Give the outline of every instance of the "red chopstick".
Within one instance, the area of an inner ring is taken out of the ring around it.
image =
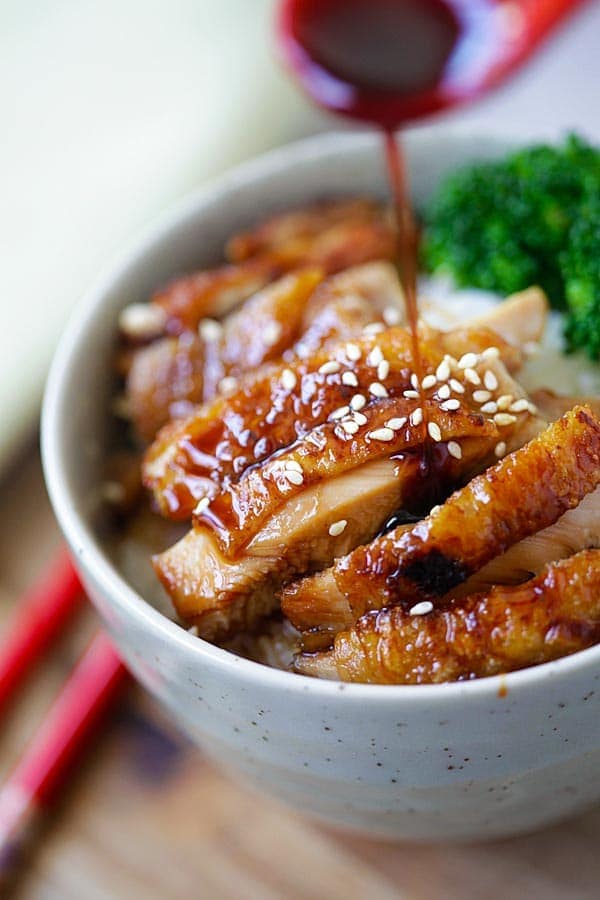
[[[19,602],[7,632],[0,636],[0,713],[25,677],[63,628],[67,621],[81,605],[83,595],[79,580],[66,551],[62,551],[34,585],[30,588]]]
[[[4,885],[9,883],[32,837],[41,814],[49,810],[96,731],[127,676],[127,672],[106,636],[99,632],[75,668],[24,755],[0,791],[0,896]]]

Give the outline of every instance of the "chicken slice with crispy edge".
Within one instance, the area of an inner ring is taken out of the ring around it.
[[[359,544],[371,539],[397,510],[410,505],[421,486],[422,472],[418,454],[393,459],[389,456],[368,461],[346,472],[309,486],[289,497],[271,516],[242,552],[233,558],[227,557],[220,548],[217,537],[210,527],[198,525],[173,547],[153,559],[155,570],[171,598],[180,617],[190,625],[196,625],[200,635],[210,640],[220,641],[242,631],[254,628],[260,619],[278,608],[277,590],[282,584],[301,573],[318,570]],[[464,440],[461,460],[450,458],[444,479],[455,483],[463,478],[465,472],[481,465],[482,456],[489,450],[492,425],[481,417],[462,415],[463,423],[472,436]]]
[[[170,420],[187,417],[204,398],[204,380],[205,356],[203,343],[197,334],[187,332],[177,337],[165,337],[142,348],[133,354],[126,374],[123,417],[133,424],[136,436],[146,443],[152,441],[160,429]]]
[[[292,360],[298,356],[305,358],[335,340],[349,339],[359,334],[367,324],[402,322],[405,317],[404,302],[395,267],[389,262],[378,261],[352,267],[327,279],[311,294],[321,278],[319,269],[303,269],[278,279],[251,296],[220,323],[213,319],[202,320],[199,331],[185,331],[178,336],[165,337],[134,351],[128,350],[121,360],[125,377],[126,418],[133,421],[138,436],[148,443],[168,421],[189,415],[194,406],[213,397],[221,385],[232,385],[235,378],[283,355]],[[542,328],[545,309],[543,295],[535,307],[527,299],[530,294],[539,295],[536,288],[506,301],[478,322],[477,327],[484,328],[488,317],[498,333],[507,332],[516,347]],[[517,368],[521,361],[516,351],[508,363],[511,370]]]
[[[246,473],[247,520],[242,528],[232,528],[231,507],[227,510],[228,527],[216,528],[219,502],[206,506],[206,519],[197,515],[194,528],[180,543],[154,560],[155,568],[182,618],[197,625],[202,635],[219,640],[251,625],[277,607],[276,589],[302,572],[310,572],[332,563],[334,559],[378,533],[395,512],[424,502],[424,495],[435,490],[434,500],[442,499],[456,484],[464,483],[474,471],[480,471],[494,455],[500,431],[491,417],[465,410],[442,411],[434,401],[427,401],[428,411],[440,429],[440,437],[455,437],[455,455],[447,453],[441,441],[430,448],[433,462],[442,462],[435,484],[423,481],[422,457],[423,425],[407,422],[390,430],[396,442],[368,438],[356,442],[343,432],[343,439],[334,436],[325,453],[320,444],[311,457],[292,455],[300,449],[310,450],[314,436],[322,437],[324,429],[314,429],[288,453],[283,453]],[[539,431],[540,421],[528,411],[521,412],[506,437],[522,443],[531,429]],[[372,410],[388,423],[391,412],[414,409],[415,400],[379,400]],[[267,496],[262,491],[266,476],[279,467],[276,486],[270,483]],[[499,374],[502,366],[499,360],[492,360]],[[341,428],[333,422],[328,428]]]
[[[233,236],[226,245],[226,256],[232,262],[238,263],[259,255],[265,254],[297,242],[313,239],[323,233],[336,226],[359,222],[380,222],[388,216],[381,204],[370,197],[348,197],[335,200],[321,200],[303,207],[276,213],[254,226],[250,230]]]
[[[221,641],[249,629],[278,608],[277,589],[299,572],[314,571],[330,564],[339,555],[374,536],[380,527],[414,490],[414,484],[419,475],[419,460],[414,457],[399,461],[383,459],[367,463],[351,472],[312,486],[286,503],[257,535],[241,555],[232,560],[223,555],[212,529],[201,526],[191,529],[186,536],[165,552],[153,558],[155,570],[181,618],[189,625],[197,625],[199,635],[211,641]]]
[[[184,330],[195,330],[204,317],[220,318],[275,278],[298,267],[318,267],[331,274],[361,263],[379,259],[393,259],[395,237],[382,207],[369,201],[333,201],[297,212],[292,211],[279,217],[279,237],[266,242],[259,238],[252,253],[236,252],[244,240],[249,247],[248,236],[232,239],[228,245],[229,255],[235,262],[213,270],[204,270],[178,279],[152,297],[152,303],[160,306],[166,312],[166,328],[169,333],[179,333]],[[257,234],[270,223],[257,226]]]
[[[401,324],[405,317],[405,302],[396,267],[391,262],[378,261],[352,267],[325,279],[315,290],[302,312],[301,337],[293,347],[285,353],[285,358],[292,362],[297,358],[305,358],[337,341],[347,340],[360,336],[366,326]]]
[[[567,558],[584,549],[600,549],[600,487],[582,499],[578,506],[566,512],[552,525],[528,537],[509,548],[505,553],[492,560],[465,582],[451,591],[447,598],[455,599],[486,590],[497,584],[507,585],[523,583],[541,571],[546,565]]]
[[[124,368],[125,384],[126,417],[134,423],[137,434],[146,442],[152,441],[161,427],[171,420],[186,417],[201,402],[211,400],[221,386],[234,385],[234,379],[286,354],[292,358],[301,355],[305,357],[329,341],[358,335],[371,322],[382,322],[385,315],[402,317],[403,297],[395,268],[391,263],[374,262],[351,268],[329,278],[310,296],[323,275],[319,269],[302,269],[278,279],[256,293],[221,322],[211,319],[204,320],[198,332],[187,331],[176,337],[165,337],[130,353]]]
[[[400,607],[368,613],[352,629],[338,634],[332,651],[297,657],[296,670],[304,674],[345,681],[385,684],[417,684],[459,681],[505,673],[560,658],[591,646],[600,640],[600,550],[589,550],[548,566],[539,576],[522,585],[510,587],[496,586],[487,593],[477,594],[422,615],[411,615]]]
[[[334,410],[327,423],[318,426],[259,464],[248,468],[238,480],[223,483],[208,505],[196,515],[194,521],[207,523],[216,532],[221,550],[229,557],[233,557],[245,546],[282,504],[314,483],[338,475],[363,463],[384,456],[412,452],[423,447],[427,434],[437,431],[428,451],[437,470],[436,498],[445,497],[444,490],[456,485],[455,473],[449,479],[444,476],[452,455],[447,448],[452,441],[452,453],[462,455],[466,453],[465,440],[476,439],[479,443],[476,459],[479,471],[500,455],[518,448],[545,427],[546,421],[538,417],[519,384],[510,377],[500,358],[486,359],[484,377],[493,377],[495,394],[484,390],[484,400],[492,396],[511,397],[511,408],[521,410],[509,416],[514,422],[501,428],[495,422],[496,403],[482,402],[474,386],[465,381],[465,393],[450,407],[438,397],[436,383],[427,388],[424,400],[397,396],[383,399],[374,398],[357,412],[347,405]],[[433,499],[423,489],[410,512],[428,511]],[[463,465],[461,471],[465,481],[476,472]]]
[[[253,372],[263,364],[280,359],[284,351],[293,345],[303,333],[304,310],[314,290],[324,276],[322,270],[317,268],[305,268],[284,276],[249,298],[243,305],[228,316],[221,324],[211,321],[208,328],[200,330],[204,343],[205,366],[204,371],[204,400],[209,400],[217,393],[225,378],[236,378],[247,372]]]
[[[353,402],[353,397],[360,396],[367,405],[380,399],[403,397],[406,390],[416,400],[413,381],[411,340],[406,328],[393,327],[376,334],[369,333],[351,342],[344,342],[319,350],[308,359],[264,368],[255,375],[248,375],[240,379],[237,390],[231,397],[220,397],[196,410],[190,418],[165,426],[146,453],[143,468],[144,485],[153,492],[158,509],[168,518],[189,519],[198,501],[205,497],[212,498],[230,481],[237,481],[246,469],[261,462],[298,439]],[[433,375],[443,363],[448,369],[452,387],[446,384],[451,407],[482,388],[486,372],[502,359],[514,367],[516,351],[491,331],[464,329],[442,334],[422,325],[420,343],[424,371]],[[454,356],[462,354],[471,347],[482,372],[481,376],[461,369]],[[437,379],[426,391],[433,398],[441,386]],[[516,389],[502,395],[527,401]],[[502,386],[506,375],[496,378],[496,393]],[[378,359],[386,366],[385,373]]]
[[[246,371],[252,371],[264,363],[280,358],[284,350],[292,345],[302,333],[305,306],[312,292],[322,278],[320,269],[301,269],[277,280],[256,293],[221,323],[211,319],[199,332],[186,331],[178,336],[166,337],[140,348],[132,355],[126,377],[125,389],[128,417],[133,421],[137,434],[145,441],[151,441],[159,429],[169,421],[189,415],[195,406],[213,397],[224,378],[234,379]]]
[[[475,478],[409,531],[389,533],[337,560],[333,567],[284,588],[282,594],[282,611],[300,631],[317,629],[326,621],[328,631],[348,629],[368,610],[400,605],[407,608],[423,600],[437,601],[488,562],[522,539],[551,525],[567,510],[573,508],[600,483],[600,422],[587,407],[576,407],[527,444]]]
[[[454,599],[487,590],[496,584],[519,584],[539,573],[546,565],[566,558],[582,550],[600,548],[600,487],[582,499],[578,506],[566,512],[552,525],[528,537],[509,548],[505,553],[493,559],[466,581],[452,590],[447,597]],[[540,412],[551,421],[560,417],[577,405],[587,404],[596,416],[600,417],[600,403],[599,399],[561,396],[545,390],[539,390],[532,395]]]
[[[360,425],[350,414],[339,422],[330,422],[316,428],[289,447],[260,464],[247,470],[239,481],[226,485],[205,508],[194,516],[194,524],[205,524],[215,532],[219,546],[227,558],[235,558],[277,511],[284,504],[311,486],[380,458],[420,452],[425,440],[423,420],[413,424],[416,401],[403,399],[383,400],[365,408]],[[427,421],[438,426],[442,444],[454,441],[462,446],[462,455],[472,458],[471,449],[465,446],[465,441],[477,442],[475,457],[479,463],[493,458],[493,451],[500,438],[499,431],[492,418],[482,416],[478,410],[449,412],[441,409],[438,403],[431,400],[423,405]],[[453,459],[450,455],[445,461],[437,487],[440,492],[442,483],[456,485],[454,466],[447,466]],[[414,498],[409,512],[422,512],[426,485],[422,485],[421,497]],[[352,428],[352,432],[344,432],[344,426]]]

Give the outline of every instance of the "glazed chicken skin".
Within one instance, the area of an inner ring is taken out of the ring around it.
[[[278,589],[297,575],[327,567],[337,557],[372,539],[398,509],[407,508],[423,490],[420,454],[390,454],[386,441],[364,442],[362,454],[348,451],[338,467],[327,453],[331,477],[289,485],[291,489],[284,498],[276,488],[277,501],[266,516],[260,516],[261,527],[224,528],[211,503],[206,517],[197,515],[194,526],[182,540],[153,560],[155,569],[181,617],[197,627],[199,634],[213,640],[229,637],[240,630],[255,627],[258,619],[278,608]],[[444,477],[449,485],[461,481],[474,469],[479,469],[492,452],[498,437],[494,424],[477,415],[456,415],[447,425],[463,447],[461,459],[452,458],[446,463]],[[248,472],[248,490],[252,501],[244,508],[257,519],[260,509],[261,496],[268,507],[272,482],[267,482],[263,496],[254,487],[254,473],[262,479],[270,463]],[[421,427],[405,425],[402,439],[407,445],[421,446]],[[286,485],[285,473],[298,469],[281,470],[280,479]]]
[[[578,506],[566,512],[552,525],[515,544],[504,553],[492,560],[462,584],[453,589],[448,596],[455,599],[486,590],[497,584],[506,585],[523,583],[541,571],[546,565],[569,557],[583,550],[600,548],[600,487],[582,499]]]
[[[227,392],[161,432],[146,455],[144,478],[163,515],[188,520],[197,501],[212,494],[226,480],[236,480],[247,467],[259,463],[275,451],[290,444],[345,405],[364,396],[370,404],[376,399],[369,388],[378,380],[379,366],[368,363],[379,355],[391,365],[385,380],[385,392],[392,397],[409,388],[414,395],[411,345],[403,328],[387,329],[382,320],[403,317],[403,302],[396,271],[389,264],[378,262],[353,268],[320,283],[304,311],[301,337],[278,365],[260,366],[250,375],[236,379]],[[517,373],[524,359],[519,345],[519,327],[525,337],[542,332],[547,303],[540,292],[534,290],[535,310],[528,291],[506,301],[492,316],[495,326],[518,342],[512,345],[486,326],[484,318],[475,325],[443,333],[422,325],[423,360],[431,377],[446,354],[451,362],[473,352],[481,356],[481,377],[485,377],[493,348],[509,373]],[[485,388],[475,380],[462,389],[464,374],[454,363],[450,385],[441,385],[440,401],[450,399],[450,407],[459,399]],[[499,379],[491,400],[505,401],[504,408],[524,398],[524,391],[504,374],[492,372]],[[147,410],[155,424],[155,414],[148,397],[143,397],[138,407],[138,425]],[[321,365],[330,368],[332,361],[340,364],[339,372],[318,372]],[[160,401],[158,415],[164,415],[165,403]],[[527,323],[519,314],[529,312]],[[355,419],[365,412],[357,407]],[[149,355],[159,344],[148,347]],[[384,328],[380,341],[376,332]]]
[[[182,541],[153,560],[156,571],[180,615],[204,636],[216,641],[232,635],[237,629],[255,627],[258,618],[278,608],[277,590],[296,576],[319,570],[380,532],[391,515],[402,507],[408,510],[443,499],[447,492],[538,432],[545,424],[506,367],[519,368],[521,352],[484,327],[459,329],[445,333],[421,326],[420,347],[425,373],[422,390],[415,390],[411,339],[405,327],[379,325],[351,341],[333,342],[312,355],[241,380],[239,392],[198,409],[191,418],[163,431],[145,457],[144,478],[162,512],[172,519],[193,519],[193,529]],[[437,483],[424,485],[419,461],[428,435],[434,435],[429,452],[439,462]],[[505,412],[496,423],[498,407],[492,396],[504,401]],[[484,390],[484,379],[495,391]]]
[[[280,215],[258,226],[254,232],[232,239],[228,245],[229,263],[216,269],[204,270],[178,279],[153,296],[149,304],[126,309],[121,320],[124,343],[120,355],[119,367],[126,379],[127,417],[133,421],[138,436],[147,443],[168,420],[188,414],[192,406],[214,396],[222,379],[232,378],[267,361],[279,358],[309,326],[304,315],[308,299],[317,282],[327,275],[370,261],[390,259],[393,254],[393,234],[382,207],[371,201],[351,200],[322,203],[301,211]],[[254,347],[247,346],[249,336]]]
[[[197,409],[189,419],[166,426],[146,453],[143,469],[144,485],[151,491],[163,516],[189,520],[198,501],[206,496],[212,498],[225,482],[237,480],[247,468],[262,462],[334,417],[339,416],[337,435],[341,441],[352,436],[349,428],[344,435],[343,410],[362,428],[366,407],[391,399],[412,400],[414,409],[418,409],[420,396],[414,385],[411,338],[406,328],[395,326],[353,340],[324,347],[309,358],[265,368],[239,381],[236,392]],[[454,386],[437,398],[437,378],[423,396],[439,399],[441,412],[456,413],[458,396],[462,405],[478,388],[473,384],[462,385],[463,372],[455,363],[467,347],[476,347],[486,368],[495,370],[497,360],[516,365],[515,350],[487,329],[465,329],[444,333],[423,327],[420,344],[424,372],[432,377],[442,364],[457,368],[448,372]],[[517,417],[529,409],[523,390],[509,377],[503,365],[495,375],[498,395],[524,404]],[[390,419],[405,416],[405,404],[401,404],[396,415],[389,409]],[[485,411],[485,404],[475,402],[475,409]],[[378,378],[385,371],[384,383]],[[514,413],[507,417],[516,421]]]
[[[400,324],[404,318],[404,304],[395,267],[388,261],[392,255],[391,232],[383,209],[370,201],[352,200],[326,203],[273,218],[250,233],[231,240],[228,253],[234,264],[184,277],[153,297],[151,303],[125,310],[122,320],[123,342],[118,365],[126,383],[120,410],[134,424],[137,437],[147,444],[167,421],[187,416],[195,405],[208,400],[244,373],[284,355],[306,357],[331,340],[357,336],[368,323]],[[508,300],[500,309],[473,326],[489,327],[511,344],[518,345],[540,337],[548,305],[541,290],[533,288]],[[323,290],[312,291],[324,277]],[[516,353],[508,366],[514,372]],[[339,271],[338,278],[325,277]]]
[[[393,531],[337,560],[331,569],[283,588],[281,609],[300,631],[318,630],[326,620],[328,633],[350,626],[368,610],[400,605],[406,608],[422,601],[437,601],[492,559],[522,539],[551,525],[567,510],[573,508],[600,483],[600,422],[587,407],[576,407],[520,450],[508,456],[478,476],[410,530]],[[522,501],[526,485],[527,503]]]
[[[589,550],[548,566],[540,575],[522,585],[510,587],[496,586],[487,593],[473,595],[428,613],[411,615],[401,607],[368,613],[351,629],[337,635],[332,651],[297,657],[296,670],[304,674],[353,682],[384,684],[419,684],[466,680],[504,673],[550,661],[589,647],[600,640],[600,550]]]
[[[254,232],[232,238],[226,248],[230,263],[218,269],[199,272],[174,281],[151,299],[166,312],[166,332],[173,333],[196,329],[204,317],[220,318],[267,284],[286,272],[302,267],[318,267],[331,274],[371,260],[394,259],[394,236],[389,220],[382,206],[374,201],[351,199],[347,201],[328,201],[308,207],[298,212],[293,211],[276,216],[258,226]]]

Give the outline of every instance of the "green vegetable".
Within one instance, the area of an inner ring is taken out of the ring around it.
[[[567,246],[561,255],[561,268],[563,276],[568,310],[565,325],[565,335],[570,350],[583,349],[593,359],[600,358],[600,194],[583,206],[579,217],[570,230]]]
[[[469,285],[508,294],[534,284],[541,285],[556,308],[563,309],[568,305],[567,332],[570,347],[584,347],[592,357],[600,355],[597,318],[600,314],[598,258],[600,254],[600,232],[598,228],[598,201],[600,197],[600,151],[573,134],[560,146],[536,146],[517,151],[500,160],[472,165],[450,175],[442,183],[424,213],[423,262],[430,271],[450,273],[458,285]]]

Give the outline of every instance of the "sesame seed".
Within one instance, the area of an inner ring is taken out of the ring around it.
[[[330,414],[329,419],[335,421],[344,418],[350,411],[350,407],[347,405],[336,409]]]
[[[451,372],[449,363],[445,358],[438,366],[436,370],[436,376],[439,381],[447,381],[450,376]]]
[[[198,626],[194,625],[187,629],[188,634],[189,634],[194,637],[199,637],[199,633]]]
[[[114,398],[111,404],[111,410],[116,417],[126,420],[130,419],[132,416],[131,404],[129,399],[125,394],[120,394]]]
[[[498,409],[504,411],[508,409],[513,401],[514,398],[512,394],[505,394],[498,397],[497,402]]]
[[[490,391],[486,390],[478,390],[473,393],[473,400],[477,403],[484,403],[490,399],[492,395],[491,395]]]
[[[419,385],[418,379],[416,373],[412,373],[410,377],[410,382],[412,386],[416,391],[417,389],[418,391]]]
[[[283,387],[287,390],[293,390],[296,385],[297,379],[295,373],[291,369],[287,368],[282,371],[281,377],[281,383]]]
[[[119,327],[122,333],[129,338],[141,340],[153,338],[161,334],[166,323],[167,317],[165,310],[156,304],[140,303],[134,303],[124,307],[119,316]]]
[[[501,440],[495,447],[494,452],[496,457],[499,458],[503,457],[505,455],[507,447],[505,442]]]
[[[504,412],[500,412],[494,416],[494,420],[498,426],[507,426],[512,424],[516,422],[517,420],[515,416]]]
[[[360,394],[355,394],[350,401],[350,406],[352,410],[357,411],[362,409],[366,405],[367,401],[364,395]]]
[[[407,417],[396,417],[392,418],[385,422],[386,427],[390,428],[395,431],[402,429],[405,425],[407,421]]]
[[[403,391],[403,396],[408,399],[418,399],[420,395],[418,391],[414,390],[407,390]]]
[[[225,376],[219,383],[219,391],[221,394],[228,395],[233,394],[237,390],[238,384],[238,380],[233,376]]]
[[[481,358],[485,360],[495,359],[500,356],[500,351],[498,347],[494,346],[490,346],[481,352]]]
[[[385,331],[385,327],[382,323],[378,322],[374,322],[367,325],[363,330],[365,334],[370,335],[380,333]]]
[[[110,504],[115,505],[121,504],[125,499],[125,488],[120,482],[110,480],[102,483],[101,488],[101,496],[104,501]]]
[[[440,404],[440,408],[446,411],[455,411],[459,409],[461,404],[459,400],[455,398],[452,398]]]
[[[440,400],[447,400],[450,396],[450,388],[448,384],[442,384],[437,391],[437,395]]]
[[[379,382],[373,382],[369,387],[369,392],[374,396],[380,398],[384,398],[388,397],[388,393],[385,387]]]
[[[341,426],[345,433],[349,435],[353,435],[357,433],[359,429],[359,425],[356,421],[350,420],[345,421],[341,422]]]
[[[354,362],[358,361],[361,357],[362,353],[361,348],[356,344],[351,342],[346,344],[345,349],[346,355],[348,359]]]
[[[496,414],[498,409],[496,401],[489,401],[480,407],[482,413],[487,414]]]
[[[410,416],[410,424],[413,426],[417,426],[421,424],[423,420],[423,412],[421,408],[417,407]]]
[[[200,320],[198,327],[200,337],[207,341],[214,341],[219,339],[223,332],[223,326],[219,321],[209,318],[205,318]]]
[[[412,606],[408,613],[412,616],[419,616],[428,614],[432,612],[434,607],[432,601],[422,601]]]
[[[435,442],[439,442],[442,438],[441,431],[438,424],[434,422],[429,422],[427,427],[429,435]]]
[[[297,486],[303,485],[304,477],[302,473],[295,470],[290,470],[286,469],[285,474],[286,479],[291,483]]]
[[[331,524],[328,530],[329,535],[335,537],[341,535],[345,529],[347,525],[347,520],[341,519]]]
[[[449,441],[447,445],[447,449],[449,454],[454,458],[458,460],[462,459],[462,449],[460,444],[455,441]]]
[[[461,394],[465,394],[465,387],[461,382],[456,379],[452,378],[449,383],[452,390],[456,393]]]
[[[474,352],[470,352],[463,355],[458,362],[458,368],[465,370],[471,368],[476,365],[478,360],[478,356]]]
[[[376,368],[383,359],[383,353],[380,347],[375,345],[368,355],[366,361],[368,365]]]
[[[303,473],[302,467],[298,461],[292,459],[285,462],[283,467],[287,470],[294,470],[300,473]]]
[[[527,411],[529,406],[529,401],[524,398],[517,400],[510,405],[509,409],[511,413],[517,413]]]
[[[379,380],[382,381],[386,379],[389,374],[390,368],[389,362],[384,358],[379,364],[377,368],[377,375]]]
[[[382,316],[386,324],[389,326],[397,325],[401,320],[401,312],[395,307],[389,306],[384,309]]]
[[[368,433],[368,437],[375,440],[388,442],[394,440],[394,432],[391,428],[387,427],[376,429]]]
[[[345,385],[354,387],[358,386],[358,381],[357,377],[354,372],[347,371],[342,374],[342,383]]]
[[[490,370],[486,370],[484,377],[484,384],[487,389],[491,391],[495,391],[498,387],[498,380],[494,372]]]
[[[527,407],[530,414],[535,416],[538,412],[536,405],[531,402],[529,402]]]
[[[333,360],[329,360],[323,364],[319,367],[318,372],[325,375],[334,374],[340,371],[341,366],[338,362]]]
[[[441,510],[441,505],[436,505],[431,508],[431,509],[429,513],[430,516],[435,515]]]
[[[476,370],[472,368],[467,368],[464,370],[465,378],[468,382],[474,385],[480,385],[481,381],[480,377]]]
[[[427,374],[422,380],[421,386],[423,390],[427,390],[431,388],[436,384],[437,380],[436,375],[432,374]]]
[[[194,510],[194,515],[201,515],[207,508],[210,504],[210,499],[207,497],[202,497],[198,502]]]
[[[267,346],[272,346],[276,344],[280,338],[282,333],[282,327],[280,323],[276,321],[269,321],[266,325],[263,331],[263,340]]]
[[[356,410],[352,415],[354,421],[360,426],[365,425],[368,420],[366,416]]]

